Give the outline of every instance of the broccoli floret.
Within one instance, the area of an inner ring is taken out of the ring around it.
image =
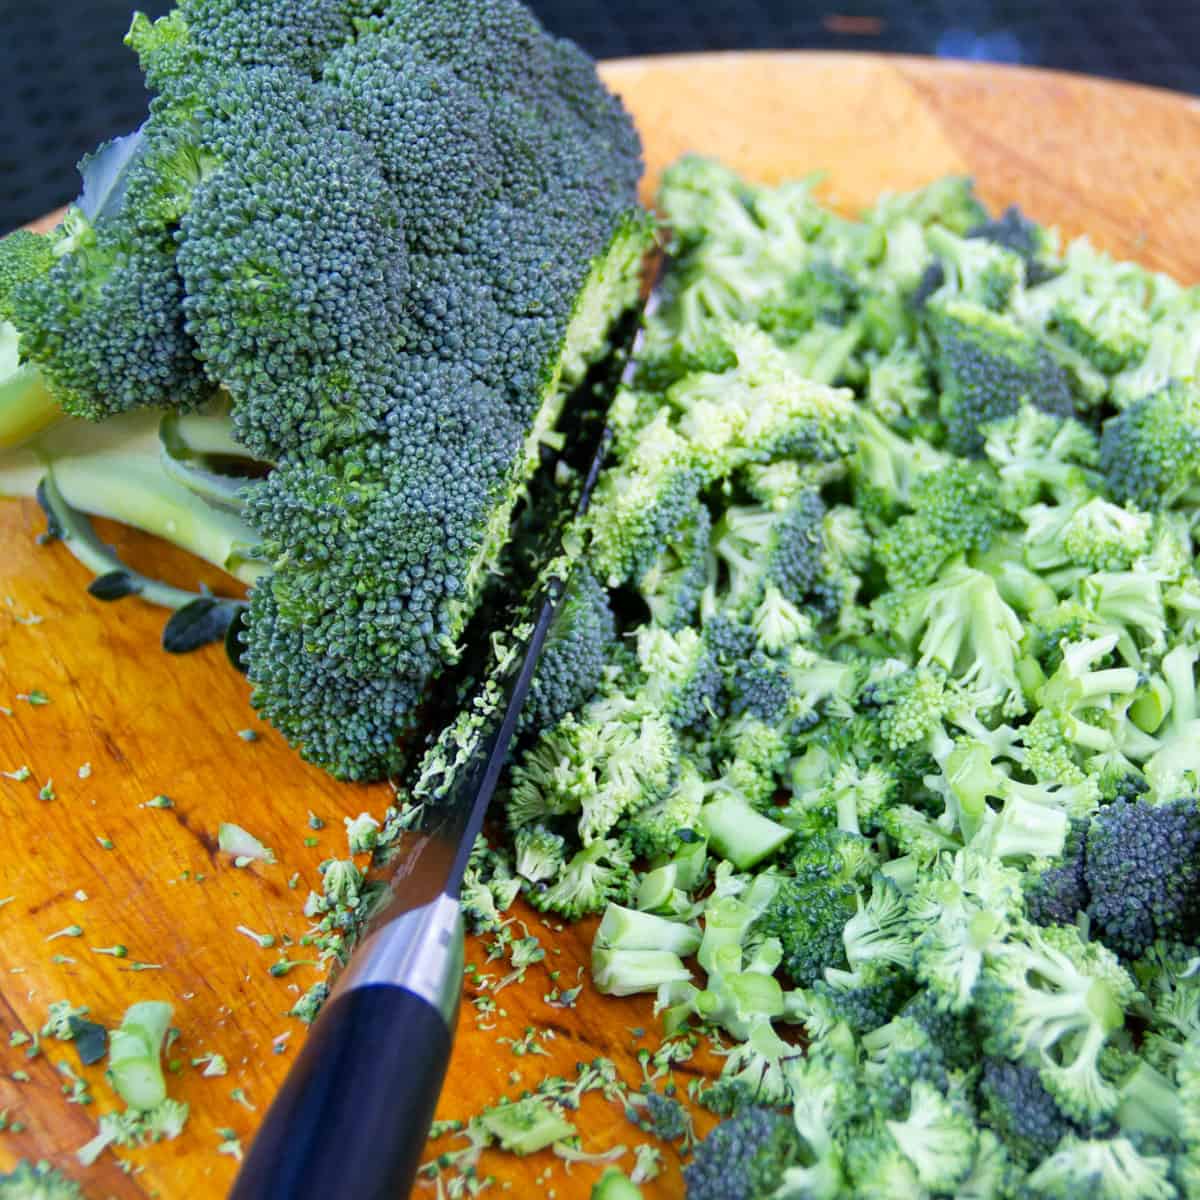
[[[928,1084],[944,1095],[951,1085],[944,1056],[927,1031],[911,1017],[900,1015],[886,1024],[866,1033],[861,1040],[868,1057],[863,1079],[870,1092],[870,1101],[881,1114],[889,1118],[903,1117],[909,1111],[913,1087],[918,1083]]]
[[[522,719],[522,726],[536,730],[549,727],[588,701],[596,690],[614,644],[615,623],[605,590],[586,567],[578,566],[572,570],[571,577],[540,656]]]
[[[842,936],[846,924],[855,913],[863,858],[859,853],[860,836],[836,832],[808,837],[789,863],[790,873],[781,880],[779,889],[757,924],[764,936],[778,938],[783,948],[782,968],[795,983],[804,987],[822,977],[826,968],[847,966]]]
[[[528,893],[531,904],[540,911],[551,911],[573,921],[586,913],[600,912],[611,900],[622,904],[631,898],[635,882],[631,868],[631,852],[614,838],[598,838],[576,853],[566,864],[558,878],[546,888],[533,888]]]
[[[1046,230],[1024,215],[1017,206],[1009,206],[999,218],[987,219],[973,226],[965,235],[970,238],[981,238],[1021,256],[1025,264],[1025,279],[1028,287],[1032,288],[1054,277],[1061,268],[1056,260],[1056,248],[1053,238]]]
[[[637,632],[638,660],[646,678],[645,695],[649,702],[665,713],[673,725],[680,729],[701,729],[711,724],[719,710],[722,679],[716,656],[706,639],[694,629],[687,628],[673,634],[654,626],[646,626]]]
[[[884,1025],[893,1018],[913,995],[915,985],[911,976],[905,971],[889,964],[875,962],[853,973],[829,968],[824,978],[816,980],[812,988],[814,1011],[806,1021],[810,1028],[818,1037],[842,1022],[855,1034],[861,1035]]]
[[[1095,488],[1100,476],[1088,469],[1098,464],[1099,446],[1095,433],[1079,421],[1043,412],[1030,403],[1024,402],[1017,413],[984,426],[984,453],[1000,477],[1002,501],[1010,511],[1017,512],[1046,497],[1060,501]]]
[[[660,555],[641,576],[638,587],[656,625],[673,632],[679,630],[693,618],[708,578],[708,554],[712,523],[710,512],[704,503],[697,499],[691,516],[683,521],[674,540],[668,543]]]
[[[1053,415],[1068,417],[1073,414],[1072,390],[1067,374],[1038,339],[1009,317],[964,300],[952,298],[928,305],[930,330],[936,346],[935,361],[941,385],[940,409],[951,447],[958,453],[979,453],[985,442],[985,425],[1016,413],[1024,400]]]
[[[932,1190],[952,1193],[969,1172],[975,1157],[978,1137],[970,1114],[957,1107],[926,1080],[918,1079],[912,1087],[910,1112],[906,1118],[886,1120],[886,1127],[906,1158],[911,1162],[922,1185]]]
[[[1108,1140],[1068,1138],[1029,1175],[1027,1183],[1034,1195],[1051,1200],[1073,1200],[1081,1195],[1103,1200],[1172,1200],[1178,1194],[1170,1179],[1170,1161],[1164,1156],[1141,1154],[1129,1138],[1117,1137]]]
[[[522,827],[514,834],[515,870],[523,879],[535,884],[556,878],[565,864],[565,839],[541,825]]]
[[[937,293],[939,297],[952,297],[980,304],[992,310],[1003,310],[1013,290],[1024,285],[1025,264],[1021,255],[1005,247],[995,240],[976,237],[960,237],[935,224],[926,232],[927,243],[937,256],[943,273],[943,282]]]
[[[1154,804],[1142,799],[1132,801],[1118,800],[1097,812],[1088,829],[1084,872],[1089,894],[1088,913],[1101,940],[1130,959],[1138,957],[1158,938],[1194,941],[1200,934],[1200,811],[1194,798]]]
[[[0,1176],[0,1200],[85,1200],[84,1194],[78,1184],[44,1162],[31,1164],[21,1159],[11,1171]]]
[[[1190,382],[1178,382],[1137,401],[1105,424],[1100,444],[1100,465],[1114,499],[1152,511],[1172,507],[1194,487],[1200,475],[1200,394]]]
[[[876,604],[881,618],[903,647],[917,651],[919,665],[937,664],[962,682],[972,684],[991,695],[991,703],[1002,706],[1006,712],[1023,712],[1025,705],[1017,670],[1018,650],[1024,630],[1016,613],[1003,601],[993,577],[962,565],[952,565],[928,586],[892,593]]]
[[[1039,925],[1070,925],[1077,921],[1079,914],[1087,911],[1089,896],[1085,866],[1088,822],[1080,818],[1071,820],[1063,852],[1058,858],[1033,863],[1026,873],[1023,881],[1026,909],[1030,920]]]
[[[764,1200],[774,1194],[783,1182],[787,1168],[800,1162],[803,1149],[802,1139],[790,1117],[765,1107],[750,1105],[720,1123],[696,1148],[692,1160],[683,1170],[688,1200]]]
[[[752,607],[760,602],[764,588],[773,585],[785,599],[794,604],[802,603],[812,590],[824,570],[823,503],[815,490],[806,490],[791,498],[786,505],[774,509],[741,507],[730,507],[714,531],[713,550],[727,575],[725,586],[718,585],[719,604],[736,610]]]
[[[1026,1165],[1033,1165],[1048,1157],[1065,1136],[1078,1133],[1079,1127],[1066,1116],[1043,1085],[1036,1067],[989,1057],[985,1060],[980,1087],[983,1120],[1001,1136],[1010,1154]]]
[[[1006,1056],[1036,1055],[1041,1080],[1067,1115],[1082,1122],[1100,1117],[1115,1109],[1118,1093],[1100,1072],[1100,1055],[1107,1042],[1124,1024],[1126,1013],[1137,995],[1135,985],[1113,954],[1099,942],[1085,942],[1076,928],[1027,926],[991,954],[981,984],[979,1012],[986,1030],[985,1050]]]
[[[966,461],[955,461],[944,469],[922,476],[912,485],[908,502],[914,511],[902,517],[876,541],[875,549],[894,588],[930,583],[946,561],[960,554],[986,550],[995,535],[1009,520],[999,502],[996,488],[986,469]]]

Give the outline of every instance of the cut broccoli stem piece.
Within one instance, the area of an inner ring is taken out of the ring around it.
[[[789,839],[792,831],[757,812],[745,798],[735,792],[727,792],[706,804],[701,810],[700,819],[710,845],[717,853],[731,862],[740,870],[749,869],[773,853]]]
[[[65,503],[78,512],[109,518],[161,538],[225,570],[244,582],[252,583],[264,573],[267,565],[253,556],[259,535],[235,515],[209,504],[168,477],[163,468],[158,432],[159,414],[147,411],[114,417],[100,424],[65,418],[18,447],[0,454],[0,495],[35,497],[38,486],[50,471]]]
[[[208,503],[229,512],[240,514],[245,510],[247,489],[254,485],[253,479],[221,471],[216,464],[221,460],[255,463],[233,437],[227,407],[213,415],[166,413],[162,419],[159,430],[163,471],[167,477]]]
[[[16,366],[16,333],[12,326],[0,323],[0,450],[19,445],[42,430],[55,423],[61,416],[61,410],[46,387],[39,371],[31,365]]]
[[[547,1102],[533,1096],[514,1102],[502,1102],[484,1111],[479,1119],[485,1129],[498,1140],[505,1150],[521,1155],[530,1154],[576,1133],[575,1127]]]

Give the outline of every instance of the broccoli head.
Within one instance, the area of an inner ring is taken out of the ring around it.
[[[1087,911],[1100,938],[1120,954],[1136,959],[1158,938],[1192,941],[1200,935],[1200,811],[1194,798],[1163,803],[1117,800],[1099,811],[1089,824],[1084,872],[1090,897]]]
[[[692,1160],[683,1170],[688,1200],[765,1200],[776,1193],[783,1182],[787,1168],[800,1162],[804,1144],[791,1118],[767,1107],[748,1105],[716,1126],[696,1148]]]
[[[1074,410],[1070,377],[1038,339],[1010,317],[956,297],[927,305],[930,331],[935,344],[934,357],[941,385],[941,413],[952,449],[959,453],[977,453],[983,448],[986,424],[1016,413],[1023,399],[1056,416],[1071,416]]]
[[[1106,423],[1101,437],[1100,465],[1112,495],[1118,501],[1152,511],[1169,508],[1193,488],[1200,477],[1200,394],[1191,383],[1178,382],[1139,400]]]

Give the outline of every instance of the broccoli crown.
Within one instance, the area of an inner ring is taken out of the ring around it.
[[[198,403],[209,391],[186,330],[182,306],[184,293],[170,230],[139,216],[139,181],[161,170],[153,138],[136,134],[106,144],[79,164],[86,190],[57,233],[45,239],[52,247],[49,257],[20,237],[16,254],[5,252],[11,274],[2,303],[7,318],[19,329],[21,359],[38,367],[63,409],[93,420],[147,404],[184,408]]]
[[[586,567],[581,564],[573,568],[569,582],[539,659],[522,718],[522,727],[536,729],[547,728],[588,701],[599,685],[602,673],[614,646],[615,622],[606,591]]]
[[[1090,898],[1087,910],[1100,937],[1115,950],[1133,959],[1139,956],[1158,938],[1194,941],[1200,934],[1200,811],[1194,798],[1164,803],[1118,800],[1098,812],[1088,828],[1085,873]]]
[[[611,320],[636,299],[636,276],[650,228],[636,206],[641,149],[629,118],[576,47],[550,36],[517,0],[463,0],[452,5],[316,0],[287,5],[186,0],[159,22],[137,17],[128,35],[155,95],[145,127],[83,162],[84,193],[62,228],[49,240],[7,239],[0,255],[0,300],[19,331],[21,358],[37,367],[61,406],[95,418],[143,405],[186,409],[222,388],[230,394],[236,442],[272,470],[245,510],[270,568],[271,614],[247,625],[250,665],[260,711],[293,738],[313,726],[306,712],[290,713],[282,680],[298,670],[312,687],[388,689],[376,723],[385,745],[370,761],[390,761],[402,727],[382,728],[447,663],[508,533],[511,512],[567,393],[602,349]],[[361,770],[313,744],[304,753],[344,774]],[[291,644],[322,669],[270,661]]]
[[[1023,399],[1052,414],[1069,417],[1073,412],[1072,388],[1066,372],[1037,338],[1009,317],[965,300],[949,299],[928,306],[930,330],[936,345],[935,359],[941,384],[940,407],[950,446],[958,453],[978,453],[984,445],[983,426],[1017,412]]]
[[[1027,1164],[1036,1163],[1049,1156],[1066,1135],[1078,1132],[1079,1127],[1064,1114],[1043,1084],[1035,1067],[989,1056],[985,1061],[980,1086],[983,1120],[1002,1137],[1009,1152]]]
[[[1101,437],[1100,465],[1114,499],[1152,511],[1169,507],[1200,478],[1200,398],[1190,383],[1173,383],[1158,392],[1140,399],[1105,424]]]
[[[803,1142],[790,1117],[763,1106],[747,1105],[715,1127],[695,1149],[692,1160],[683,1170],[688,1200],[765,1200],[782,1185],[785,1169],[799,1161],[803,1151]]]

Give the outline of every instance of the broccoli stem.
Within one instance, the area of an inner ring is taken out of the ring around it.
[[[199,598],[201,594],[180,589],[142,575],[128,568],[112,549],[100,541],[87,517],[71,508],[63,498],[51,473],[46,476],[39,490],[38,499],[47,514],[53,536],[62,541],[75,558],[98,578],[89,590],[103,600],[135,594],[154,604],[176,610]],[[114,586],[106,588],[102,585],[105,580],[112,581]],[[119,590],[115,585],[119,576]]]
[[[45,386],[39,371],[33,366],[16,366],[16,332],[11,325],[0,323],[0,450],[20,445],[61,418],[61,410]]]
[[[65,504],[80,513],[109,518],[162,538],[225,570],[245,583],[252,583],[265,572],[267,565],[253,556],[258,539],[254,530],[236,515],[218,508],[171,479],[163,468],[158,413],[147,411],[116,416],[98,425],[69,418],[62,419],[18,446],[0,454],[0,495],[35,497],[39,484],[50,473]]]
[[[791,835],[792,831],[761,815],[741,795],[726,793],[707,803],[701,811],[701,822],[713,847],[740,870],[749,869],[778,849]]]

